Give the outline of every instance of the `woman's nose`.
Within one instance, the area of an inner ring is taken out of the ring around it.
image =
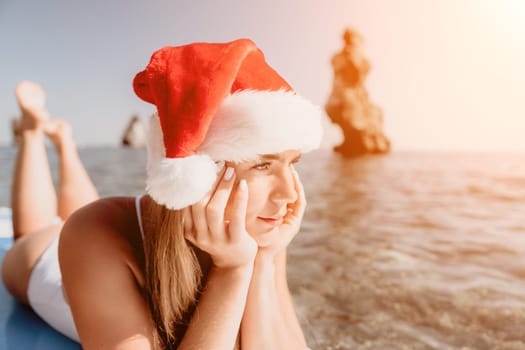
[[[275,178],[275,182],[271,196],[271,200],[276,201],[280,201],[290,203],[296,202],[298,195],[294,184],[294,180],[292,172],[293,171],[291,168],[283,171]]]

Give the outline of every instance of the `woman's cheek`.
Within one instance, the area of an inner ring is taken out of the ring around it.
[[[257,216],[264,214],[263,210],[266,204],[267,200],[264,189],[265,185],[260,181],[253,181],[248,183],[248,197],[247,212],[247,216],[255,220]]]
[[[255,191],[254,190],[253,186],[248,186],[248,196],[247,211],[247,215],[250,217],[257,216],[258,205],[258,201],[259,199],[257,196],[257,192]]]

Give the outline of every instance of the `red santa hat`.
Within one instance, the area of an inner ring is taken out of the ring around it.
[[[150,118],[146,192],[158,203],[172,209],[179,209],[195,203],[204,197],[216,180],[216,161],[222,160],[236,162],[258,159],[258,155],[277,153],[288,150],[309,151],[319,146],[322,134],[320,118],[322,114],[321,109],[295,93],[287,82],[266,63],[263,53],[250,39],[241,39],[226,43],[196,43],[175,47],[165,47],[155,52],[145,70],[136,75],[133,85],[136,94],[145,101],[156,105],[158,111]]]

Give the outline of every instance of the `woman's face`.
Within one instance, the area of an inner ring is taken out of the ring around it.
[[[278,237],[279,227],[282,222],[282,218],[287,212],[287,205],[296,201],[298,196],[295,188],[293,174],[293,164],[299,161],[301,154],[297,151],[291,150],[275,154],[261,156],[259,161],[251,161],[234,164],[226,164],[235,167],[237,183],[242,179],[246,180],[248,187],[248,200],[246,220],[247,231],[257,242],[259,246],[268,246]]]

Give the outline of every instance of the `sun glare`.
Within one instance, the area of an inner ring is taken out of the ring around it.
[[[504,0],[500,2],[498,1],[499,2],[495,2],[501,6],[502,6],[504,14],[509,16],[510,17],[517,17],[521,19],[525,19],[525,1],[521,0]]]
[[[486,15],[500,17],[498,18],[502,21],[502,25],[511,23],[515,24],[519,24],[523,25],[525,22],[525,1],[521,0],[504,0],[494,1],[490,0],[483,3],[486,11]]]

